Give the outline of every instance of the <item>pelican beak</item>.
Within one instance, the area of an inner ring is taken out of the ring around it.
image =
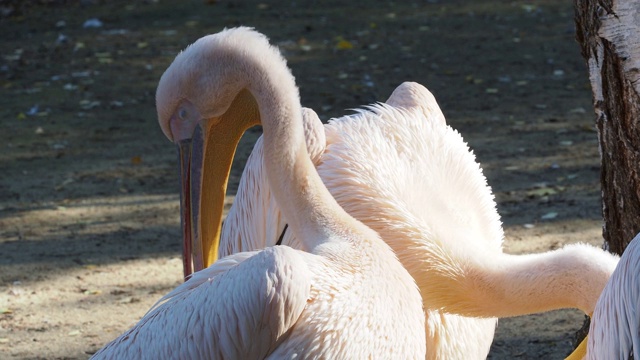
[[[180,141],[178,147],[181,181],[181,222],[183,238],[183,266],[185,278],[192,273],[209,266],[217,260],[223,208],[228,179],[236,147],[242,133],[230,127],[234,125],[220,119],[205,119],[196,126],[192,139]],[[225,134],[217,137],[216,134]]]
[[[185,279],[191,274],[209,266],[217,260],[219,248],[223,209],[228,180],[236,148],[242,136],[247,129],[259,123],[259,117],[255,100],[247,90],[243,90],[236,97],[229,108],[222,116],[202,119],[195,128],[192,138],[178,142],[179,165],[181,182],[181,223],[183,238],[183,266]]]
[[[585,358],[586,358],[587,348],[588,339],[588,335],[587,335],[578,346],[565,360],[581,360]]]
[[[586,358],[587,352],[587,347],[589,334],[587,332],[587,334],[581,342],[576,348],[565,360],[581,360]],[[593,321],[593,312],[587,314],[592,321]]]
[[[193,269],[192,250],[191,221],[191,195],[189,183],[190,183],[190,167],[191,147],[192,139],[181,140],[177,144],[180,181],[181,185],[180,202],[181,227],[183,242],[183,271],[185,280],[192,274]]]

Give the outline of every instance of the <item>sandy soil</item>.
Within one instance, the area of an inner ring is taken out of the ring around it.
[[[571,2],[565,1],[418,1],[413,2],[325,1],[221,1],[212,5],[204,1],[173,2],[159,1],[0,1],[0,54],[0,146],[0,359],[84,359],[137,321],[159,297],[181,282],[178,182],[175,151],[156,124],[154,97],[156,81],[178,51],[199,37],[233,25],[250,25],[267,34],[284,52],[300,86],[303,104],[316,110],[323,120],[349,112],[350,108],[387,98],[395,86],[406,80],[421,82],[435,94],[450,124],[460,131],[475,151],[496,194],[506,230],[505,252],[516,253],[541,252],[574,242],[602,243],[598,176],[599,160],[586,69],[574,39]],[[583,314],[569,310],[500,321],[490,359],[561,359],[569,353],[573,334],[582,324]],[[246,135],[235,162],[229,195],[233,195],[242,166],[259,131]],[[84,27],[90,19],[100,27]]]

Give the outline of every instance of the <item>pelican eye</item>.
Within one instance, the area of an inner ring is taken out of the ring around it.
[[[178,112],[178,116],[183,120],[186,120],[188,115],[188,111],[184,108],[180,108]]]

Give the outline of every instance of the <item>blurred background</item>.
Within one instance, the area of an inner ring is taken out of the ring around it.
[[[157,299],[181,282],[178,176],[175,150],[157,126],[154,96],[159,77],[179,51],[203,35],[240,25],[255,27],[282,50],[300,88],[303,105],[314,109],[324,121],[347,114],[359,106],[385,100],[402,81],[418,81],[434,93],[450,125],[459,131],[474,150],[495,193],[506,232],[505,251],[513,253],[541,252],[574,242],[602,243],[598,145],[586,67],[575,41],[572,1],[359,1],[98,1],[0,1],[0,211],[0,359],[84,359],[136,322]],[[570,310],[501,320],[489,359],[562,359],[570,352],[573,333],[582,325],[583,314]],[[227,200],[230,205],[247,156],[260,132],[259,127],[246,134],[236,156]]]

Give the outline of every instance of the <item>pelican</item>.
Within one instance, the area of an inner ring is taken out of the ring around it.
[[[157,90],[159,123],[169,139],[180,144],[194,136],[190,159],[202,156],[205,164],[210,155],[226,160],[240,135],[233,130],[245,127],[244,122],[260,122],[265,130],[263,139],[265,171],[273,197],[287,220],[291,231],[308,252],[284,246],[273,247],[260,251],[234,254],[199,272],[164,298],[133,327],[96,354],[95,358],[162,358],[271,359],[368,358],[419,359],[425,356],[424,316],[421,297],[413,279],[403,267],[387,244],[373,231],[347,214],[330,195],[313,166],[306,150],[298,91],[294,79],[277,49],[270,46],[266,37],[247,28],[235,28],[201,38],[178,55],[162,76]],[[229,171],[207,168],[201,174],[190,174],[191,185],[202,181],[223,184]]]
[[[400,85],[385,103],[368,106],[351,115],[332,120],[323,126],[313,111],[304,109],[305,133],[309,154],[326,186],[342,208],[376,232],[388,243],[419,286],[425,310],[428,359],[485,359],[488,353],[498,317],[510,317],[563,308],[577,308],[589,315],[619,258],[587,244],[572,244],[557,250],[539,254],[511,255],[502,252],[503,230],[491,190],[475,157],[459,133],[448,126],[435,98],[427,89],[416,83],[408,82]],[[223,225],[219,247],[216,239],[195,241],[216,244],[215,252],[208,248],[203,251],[222,257],[242,251],[249,251],[280,244],[302,249],[305,245],[291,232],[284,230],[289,218],[280,212],[264,173],[263,140],[259,139],[244,169],[236,198]],[[204,223],[201,217],[193,220],[199,228]],[[215,207],[202,200],[200,207]]]
[[[590,324],[589,335],[571,355],[567,360],[588,359],[640,359],[640,235],[638,233],[625,249],[615,270],[610,278],[597,302]]]

